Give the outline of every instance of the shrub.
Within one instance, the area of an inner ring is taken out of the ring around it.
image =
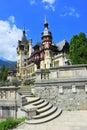
[[[32,93],[32,97],[37,97],[35,96],[37,95]]]
[[[31,84],[29,85],[34,85],[35,84],[35,80],[33,79],[31,79],[29,83]]]
[[[8,118],[4,121],[0,122],[0,130],[8,130],[16,126],[22,122],[26,120],[25,119],[24,117],[22,118],[16,119],[10,118]]]
[[[51,71],[47,68],[46,68],[42,71],[47,72]]]
[[[33,72],[31,76],[34,77],[32,76],[36,76],[36,72]]]

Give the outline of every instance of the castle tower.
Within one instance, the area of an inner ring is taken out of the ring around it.
[[[52,59],[50,46],[52,45],[52,34],[49,30],[48,25],[48,23],[45,16],[44,29],[44,31],[42,33],[42,38],[41,36],[42,40],[42,44],[44,52],[44,68],[50,68],[52,64]],[[43,60],[41,63],[42,65]]]
[[[24,59],[28,58],[29,56],[29,45],[28,41],[26,37],[26,33],[25,30],[23,30],[21,42],[20,40],[18,41],[17,54],[17,70],[18,68],[17,74],[20,78],[21,77],[22,69],[21,69],[24,65]]]

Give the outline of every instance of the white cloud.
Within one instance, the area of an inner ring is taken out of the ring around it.
[[[59,15],[62,17],[66,17],[67,15],[67,13],[64,13]]]
[[[55,0],[42,0],[43,3],[46,2],[50,4],[51,5],[55,3]]]
[[[13,23],[15,23],[15,17],[13,16],[11,16],[7,19]]]
[[[46,10],[51,9],[53,11],[55,11],[55,7],[54,4],[56,0],[41,0],[41,1],[44,5],[44,7]],[[36,3],[36,0],[29,0],[30,5],[38,4],[40,1],[39,2],[37,1]]]
[[[74,15],[78,18],[81,16],[79,15],[81,14],[77,13]]]
[[[51,8],[53,12],[54,10],[55,12],[55,7],[52,5],[46,5],[43,7],[47,10]]]
[[[30,5],[32,5],[36,3],[35,0],[30,0],[29,3],[30,1]]]
[[[51,7],[52,11],[55,11],[55,5],[54,7],[55,0],[43,0],[41,1],[45,4],[44,8],[45,6],[45,9],[50,9]]]
[[[15,24],[11,24],[9,23],[11,22],[7,21],[0,20],[0,56],[1,56],[9,60],[15,61],[17,58],[16,47],[17,49],[18,40],[20,40],[22,35],[22,30],[18,28],[17,27]],[[13,23],[15,21],[15,18],[12,16],[11,16],[7,19],[11,18]]]
[[[64,10],[64,13],[61,13],[60,16],[63,17],[68,16],[72,16],[78,18],[80,17],[80,15],[76,10],[75,8],[71,7],[69,7],[65,6],[63,10]]]

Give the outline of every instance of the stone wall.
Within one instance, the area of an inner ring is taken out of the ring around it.
[[[80,110],[87,109],[87,65],[71,65],[73,66],[69,66],[61,67],[51,68],[47,74],[45,74],[45,79],[44,80],[44,76],[42,76],[44,72],[42,70],[38,70],[37,73],[36,83],[35,90],[36,94],[41,97],[47,100],[48,100],[55,105],[57,105],[64,110]],[[50,76],[46,76],[46,75],[50,74],[48,75]],[[59,74],[61,75],[58,75]]]
[[[76,90],[73,89],[73,86],[68,87],[67,85],[67,87],[59,86],[50,86],[52,87],[47,86],[45,87],[36,87],[36,92],[38,96],[43,98],[44,99],[48,100],[49,101],[55,105],[56,105],[63,109],[64,110],[80,110],[87,109],[87,94],[85,90],[85,86],[80,86],[75,88]]]
[[[16,116],[17,110],[21,103],[20,104],[19,95],[17,92],[19,88],[20,87],[10,86],[2,86],[4,87],[0,87],[0,118],[4,118],[11,117],[16,118]]]

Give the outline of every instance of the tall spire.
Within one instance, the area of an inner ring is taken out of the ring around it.
[[[44,28],[48,28],[48,24],[46,16],[45,17],[44,24]]]
[[[27,41],[25,28],[24,26],[22,37],[22,43],[26,43]]]
[[[48,24],[46,16],[45,15],[44,24],[44,32],[43,30],[41,38],[43,39],[45,37],[50,37],[50,39],[52,39],[52,35],[50,31],[49,32]]]
[[[45,15],[45,18],[44,23],[46,24],[47,23],[47,19]]]

